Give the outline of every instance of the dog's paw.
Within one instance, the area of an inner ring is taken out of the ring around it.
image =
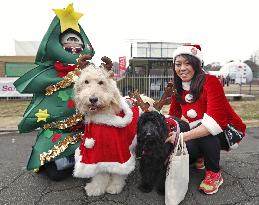
[[[138,186],[138,189],[143,192],[146,193],[147,193],[151,192],[153,187],[149,185],[146,184],[142,184]]]
[[[123,189],[125,185],[125,181],[124,180],[120,180],[122,181],[111,182],[106,189],[106,192],[112,194],[116,194],[120,193]]]
[[[116,174],[112,174],[111,177],[111,179],[106,189],[106,192],[112,194],[116,194],[120,193],[123,189],[126,183],[125,181],[126,177],[126,176]]]
[[[123,190],[124,186],[125,185],[117,184],[113,184],[109,185],[106,189],[106,192],[110,194],[117,194],[121,192]]]
[[[88,183],[87,185],[86,183],[85,190],[87,195],[90,196],[99,196],[105,193],[105,188],[101,186],[98,186],[92,183]]]

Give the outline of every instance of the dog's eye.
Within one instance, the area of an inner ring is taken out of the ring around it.
[[[99,81],[98,83],[99,85],[103,85],[105,83],[103,81]]]
[[[88,84],[90,82],[87,80],[85,80],[85,84]]]

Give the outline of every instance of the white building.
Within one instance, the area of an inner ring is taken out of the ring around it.
[[[15,40],[15,52],[17,56],[36,56],[40,43],[39,41],[19,41]]]
[[[221,67],[220,71],[221,75],[225,78],[228,76],[231,78],[229,79],[235,80],[235,83],[239,83],[237,84],[244,83],[249,83],[251,82],[253,78],[253,74],[251,68],[246,64],[242,62],[230,62]]]

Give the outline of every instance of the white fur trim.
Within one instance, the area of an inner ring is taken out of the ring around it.
[[[183,90],[189,91],[190,89],[190,87],[191,81],[187,82],[182,81],[182,86]]]
[[[188,54],[193,56],[199,59],[201,63],[203,61],[202,52],[200,50],[193,46],[181,46],[179,47],[174,51],[173,56],[174,61],[175,59],[178,55],[184,54]]]
[[[201,120],[192,121],[194,122],[189,123],[190,129],[191,129],[198,125],[198,123],[199,123],[203,120],[199,119]]]
[[[122,106],[122,111],[124,112],[125,116],[123,117],[118,116],[109,114],[97,114],[91,117],[91,120],[87,115],[85,119],[88,123],[90,121],[97,124],[103,124],[111,126],[120,127],[124,127],[128,125],[132,121],[133,113],[128,104],[126,103],[124,98],[122,97],[121,96],[120,102],[121,108]]]
[[[187,116],[191,118],[195,118],[197,116],[197,112],[193,109],[191,109],[187,111]]]
[[[93,148],[94,144],[95,144],[95,140],[92,138],[86,138],[85,141],[84,146],[87,148]]]
[[[216,135],[224,131],[222,129],[219,125],[214,119],[205,113],[202,120],[202,123],[208,130],[212,135]]]
[[[87,164],[81,163],[82,157],[80,154],[80,151],[78,147],[75,152],[75,161],[74,174],[73,172],[74,177],[83,178],[89,178],[94,176],[99,173],[105,172],[118,174],[123,175],[127,175],[134,170],[135,166],[135,158],[133,154],[132,153],[130,159],[126,162],[122,164],[117,162],[102,162],[95,164]]]

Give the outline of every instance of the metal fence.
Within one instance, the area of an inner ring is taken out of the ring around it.
[[[128,94],[128,92],[133,90],[138,89],[140,93],[150,97],[154,99],[159,99],[163,93],[166,86],[169,81],[172,81],[173,77],[172,75],[127,75],[125,78],[117,80],[117,84],[123,96],[129,95]]]
[[[229,84],[229,86],[225,85],[224,86],[224,90],[226,94],[238,94],[255,95],[253,96],[259,97],[259,84],[256,82],[252,82],[254,83],[244,84]]]
[[[125,78],[117,80],[117,84],[123,96],[129,95],[128,94],[128,92],[133,90],[138,89],[141,94],[144,94],[154,99],[159,99],[163,93],[165,88],[167,84],[170,80],[174,80],[172,75],[127,75]],[[224,85],[224,90],[226,94],[244,94],[253,95],[257,97],[259,96],[259,86],[258,82],[252,82],[254,83],[246,84],[234,84]]]

